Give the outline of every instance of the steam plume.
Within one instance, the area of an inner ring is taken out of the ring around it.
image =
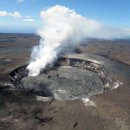
[[[98,22],[94,20],[86,18],[78,14],[73,10],[71,10],[63,6],[56,5],[56,6],[50,8],[45,11],[41,11],[41,17],[43,22],[43,26],[38,32],[38,33],[41,37],[40,43],[39,45],[34,47],[31,55],[31,59],[30,63],[27,68],[29,71],[29,75],[31,76],[35,76],[39,74],[40,70],[44,69],[47,65],[52,63],[56,59],[58,54],[63,51],[64,48],[69,45],[77,45],[87,38],[101,38],[106,39],[122,37],[126,37],[130,36],[130,29],[116,29],[104,26]]]

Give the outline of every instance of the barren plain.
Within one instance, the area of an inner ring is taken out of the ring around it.
[[[113,60],[121,66],[114,66],[118,71],[117,77],[121,83],[117,89],[107,90],[105,93],[94,96],[89,99],[97,105],[93,106],[85,106],[80,100],[68,101],[59,101],[55,100],[51,102],[47,102],[37,101],[34,95],[23,90],[11,91],[6,86],[10,83],[9,78],[9,73],[14,69],[29,62],[32,47],[38,44],[40,38],[33,34],[0,34],[0,130],[47,130],[130,130],[130,39],[107,41],[109,40],[92,40],[76,48],[74,52],[83,53],[91,53],[102,57],[108,59]]]

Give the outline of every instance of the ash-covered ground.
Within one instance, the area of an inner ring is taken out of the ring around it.
[[[43,130],[87,130],[129,130],[130,128],[130,72],[130,40],[117,40],[113,41],[93,40],[75,49],[75,53],[82,53],[80,54],[88,53],[94,55],[98,60],[102,59],[103,61],[110,70],[115,79],[119,80],[121,84],[117,89],[108,90],[104,93],[93,96],[89,99],[95,104],[86,106],[80,100],[66,101],[60,101],[56,100],[49,102],[36,101],[36,96],[32,93],[27,92],[23,89],[9,90],[6,84],[10,83],[9,78],[9,73],[16,68],[20,66],[28,63],[30,56],[32,47],[39,42],[39,37],[32,34],[0,34],[0,130]],[[70,85],[72,80],[74,80],[74,73],[77,73],[78,69],[74,69],[70,70],[66,68],[66,74],[61,71],[64,68],[60,68],[58,71],[57,70],[49,72],[54,74],[58,72],[62,75],[62,78],[69,74],[67,82],[65,78],[64,85],[66,82],[66,86]],[[85,74],[89,71],[85,70],[82,78],[79,73],[76,77],[84,79]],[[52,76],[50,78],[52,82],[56,81],[58,82],[59,80]],[[81,82],[77,81],[76,86],[77,84],[81,85]],[[92,73],[95,77],[96,81],[96,75]],[[89,78],[91,81],[91,75]],[[75,84],[73,81],[73,87]],[[101,84],[99,81],[99,85]],[[59,84],[62,85],[62,83]]]

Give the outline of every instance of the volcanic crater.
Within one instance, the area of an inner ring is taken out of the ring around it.
[[[52,99],[63,100],[72,100],[87,97],[93,96],[94,95],[103,93],[106,89],[110,88],[111,89],[115,87],[115,86],[120,84],[114,78],[114,77],[107,66],[104,63],[101,58],[97,57],[94,56],[96,55],[89,54],[85,53],[87,54],[70,54],[64,55],[58,58],[58,59],[54,64],[52,68],[52,66],[48,66],[41,72],[39,76],[28,76],[29,72],[26,67],[29,65],[24,65],[19,67],[14,70],[9,74],[10,80],[16,88],[21,88],[26,90],[36,95],[46,97],[51,97]]]

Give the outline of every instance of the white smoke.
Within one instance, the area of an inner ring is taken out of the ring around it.
[[[91,38],[101,38],[105,39],[112,38],[125,37],[130,36],[130,29],[124,30],[126,29],[115,29],[103,26],[103,25],[96,21],[91,19],[86,18],[78,14],[73,10],[71,10],[63,6],[56,5],[56,6],[50,8],[45,11],[41,11],[41,17],[43,22],[43,26],[38,32],[38,33],[41,37],[40,43],[39,45],[34,47],[31,56],[31,61],[27,68],[29,70],[29,74],[30,76],[34,76],[39,75],[40,71],[40,70],[44,69],[47,65],[52,63],[56,59],[58,54],[63,51],[65,47],[73,44],[74,45],[80,44],[84,39]]]

